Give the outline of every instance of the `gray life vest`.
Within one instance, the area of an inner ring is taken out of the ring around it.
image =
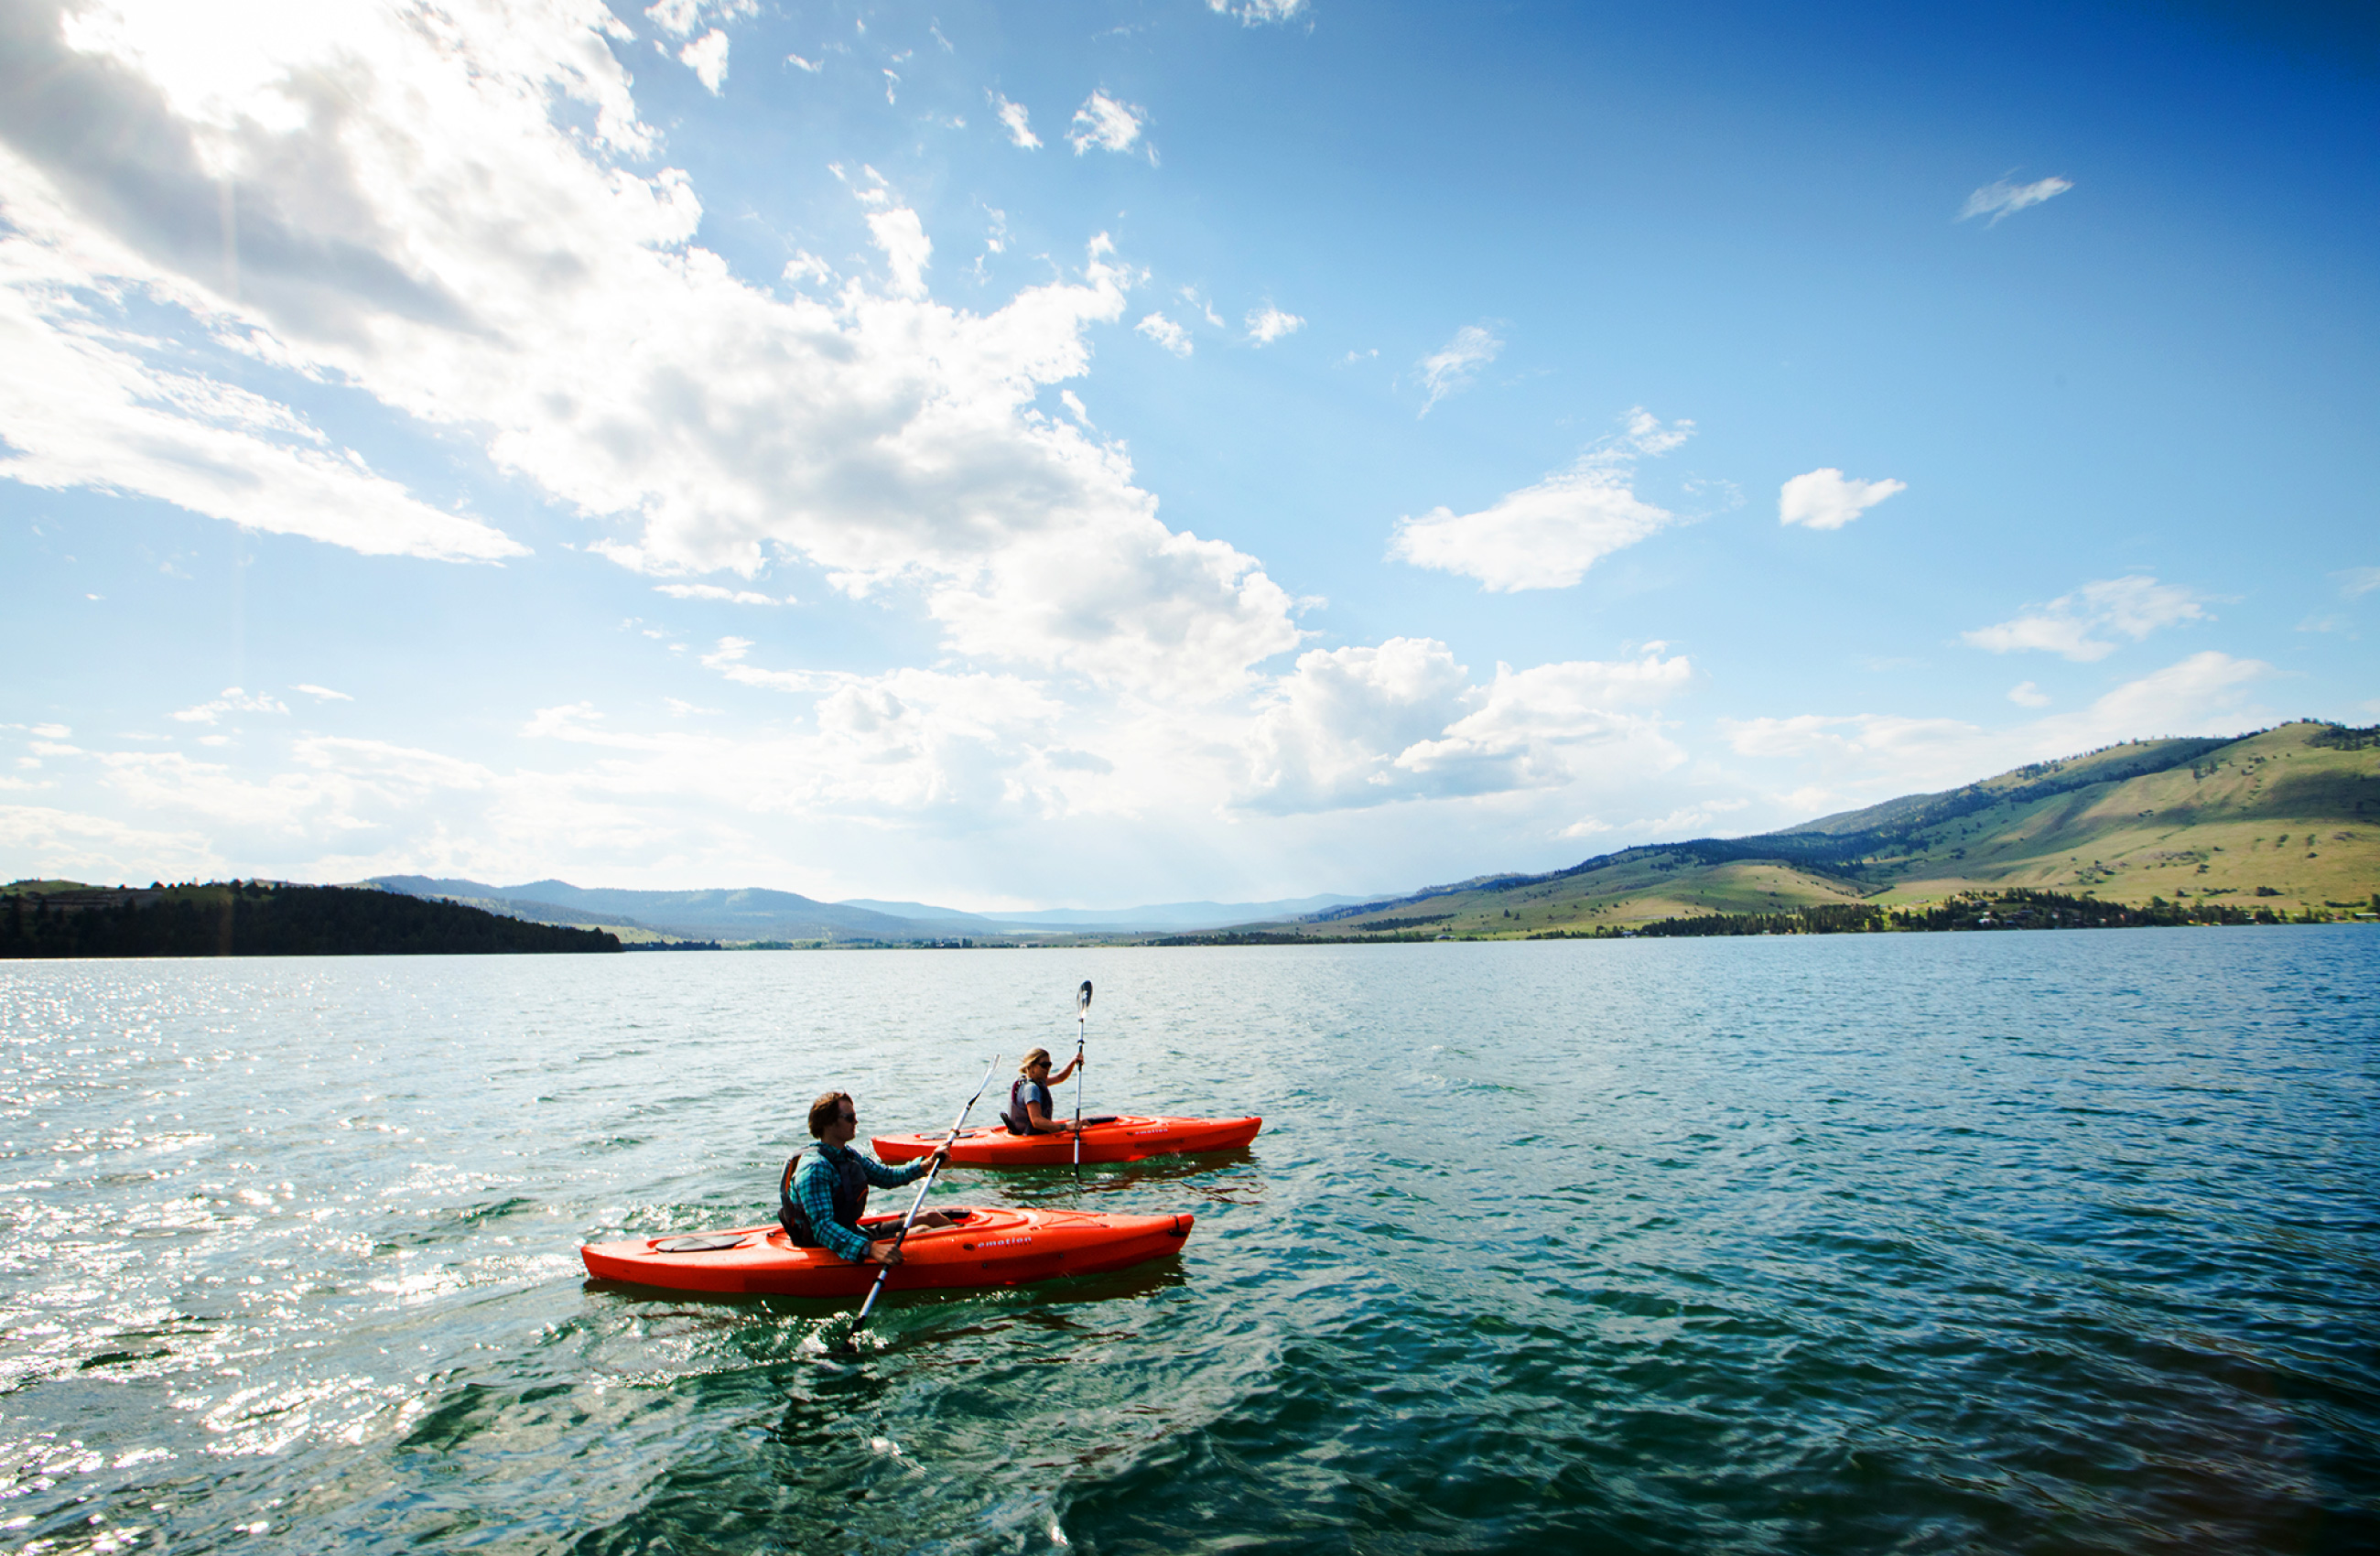
[[[1038,1132],[1031,1121],[1029,1107],[1037,1093],[1047,1115],[1052,1112],[1054,1105],[1048,1088],[1021,1075],[1012,1085],[1010,1107],[1002,1119],[1010,1133],[1015,1135],[1032,1135]]]
[[[856,1156],[847,1153],[839,1161],[820,1154],[820,1159],[835,1173],[831,1196],[835,1222],[858,1232],[858,1222],[866,1212],[869,1188],[868,1181]],[[815,1247],[823,1246],[794,1192],[796,1174],[808,1148],[789,1159],[781,1180],[780,1223],[795,1246]]]

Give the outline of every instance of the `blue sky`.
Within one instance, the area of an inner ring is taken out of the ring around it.
[[[0,702],[0,872],[105,879],[423,873],[927,899],[977,909],[1393,890],[1669,838],[1756,831],[2138,735],[2235,732],[2287,717],[2378,718],[2380,46],[2352,13],[2214,6],[1907,8],[1409,6],[1283,0],[894,6],[753,3],[191,6],[140,0],[18,0],[0,25],[0,576],[18,651]]]

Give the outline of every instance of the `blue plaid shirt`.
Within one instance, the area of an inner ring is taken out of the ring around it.
[[[793,1194],[822,1246],[848,1261],[860,1262],[868,1256],[871,1238],[835,1221],[832,1191],[836,1173],[830,1163],[848,1159],[857,1161],[871,1186],[895,1187],[915,1182],[928,1171],[932,1160],[928,1156],[902,1168],[888,1167],[863,1152],[817,1140],[796,1172]]]

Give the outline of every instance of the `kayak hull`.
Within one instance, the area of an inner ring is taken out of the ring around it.
[[[1123,1115],[1100,1123],[1085,1124],[1081,1159],[1086,1163],[1121,1163],[1168,1155],[1231,1149],[1246,1146],[1261,1130],[1261,1116],[1219,1119],[1153,1115]],[[1069,1135],[1015,1136],[1000,1124],[961,1131],[950,1158],[952,1165],[995,1168],[1069,1165],[1075,1161],[1074,1139]],[[888,1163],[905,1162],[928,1154],[946,1137],[937,1134],[877,1137],[870,1141],[879,1159]]]
[[[1196,1218],[1190,1213],[1131,1215],[1038,1209],[967,1208],[965,1221],[954,1226],[912,1232],[903,1245],[903,1260],[885,1282],[887,1291],[998,1287],[1119,1270],[1179,1252]],[[794,1247],[780,1227],[770,1225],[694,1236],[674,1235],[582,1246],[582,1257],[589,1276],[677,1291],[849,1298],[863,1296],[877,1278],[878,1265],[851,1263],[824,1249]],[[898,1229],[899,1216],[866,1218],[860,1227],[888,1237]],[[733,1246],[673,1251],[660,1245],[674,1243],[715,1244],[732,1238]]]

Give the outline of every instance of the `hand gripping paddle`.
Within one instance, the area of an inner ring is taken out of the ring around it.
[[[885,1262],[880,1267],[846,1338],[845,1349],[856,1350],[859,1335],[894,1266]],[[936,1156],[918,1186],[918,1190],[893,1239],[895,1254],[899,1251],[946,1156]],[[966,1102],[946,1138],[945,1147],[954,1142],[972,1109],[989,1085],[999,1061],[995,1054],[976,1093]]]

